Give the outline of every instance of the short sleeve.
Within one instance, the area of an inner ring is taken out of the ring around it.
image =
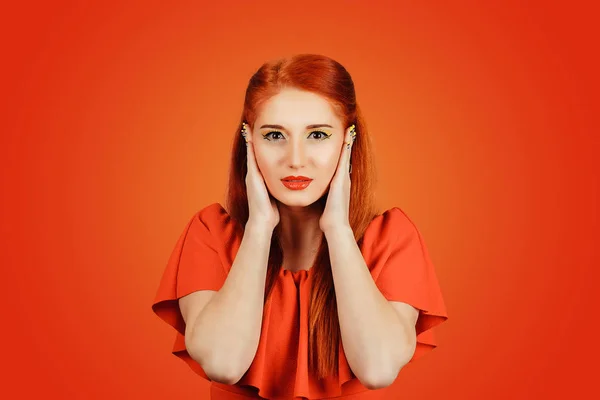
[[[224,211],[217,202],[198,212],[189,220],[174,247],[161,278],[159,285],[152,307],[153,312],[177,331],[172,353],[185,361],[197,373],[207,379],[208,378],[198,363],[191,358],[185,349],[185,322],[181,314],[178,302],[179,298],[199,290],[220,290],[227,276],[220,250],[222,246],[219,242],[226,221]]]
[[[390,301],[404,302],[416,308],[419,312],[416,324],[417,346],[411,362],[437,346],[432,329],[448,319],[446,308],[433,264],[421,234],[415,225],[400,208],[394,207],[376,218],[373,228],[365,236],[371,271],[377,287],[385,298]]]

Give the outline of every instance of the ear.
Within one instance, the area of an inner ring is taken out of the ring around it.
[[[347,148],[350,148],[353,143],[355,139],[357,134],[356,133],[355,124],[351,124],[346,130],[344,143],[345,143]]]

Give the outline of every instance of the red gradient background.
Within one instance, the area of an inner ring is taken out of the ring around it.
[[[377,197],[383,209],[399,205],[419,225],[435,263],[450,319],[435,330],[439,347],[401,371],[395,384],[372,394],[381,399],[480,399],[587,398],[595,387],[599,350],[595,313],[598,309],[598,115],[597,9],[577,1],[521,5],[520,1],[392,2],[356,1],[312,2],[230,1],[214,2],[27,2],[2,6],[2,170],[3,373],[3,398],[134,399],[208,399],[208,384],[170,353],[175,332],[151,313],[151,304],[169,254],[192,213],[224,197],[230,151],[248,79],[264,61],[300,52],[323,53],[341,62],[352,74],[374,143],[379,176]]]

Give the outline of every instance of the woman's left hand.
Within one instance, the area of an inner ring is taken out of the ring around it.
[[[324,232],[341,228],[350,228],[349,217],[350,189],[351,182],[349,170],[352,147],[354,137],[352,135],[354,124],[346,130],[345,139],[342,147],[342,151],[335,174],[332,179],[327,197],[326,205],[319,222],[320,229]],[[348,142],[350,145],[348,149]]]

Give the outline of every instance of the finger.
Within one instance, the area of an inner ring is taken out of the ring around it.
[[[346,145],[344,150],[345,152],[344,157],[345,155],[345,163],[346,171],[349,171],[351,155],[353,143],[352,131],[353,125],[351,125],[346,131],[346,139],[345,141]]]
[[[356,128],[355,124],[352,124],[347,130],[348,139],[347,148],[347,160],[346,169],[348,172],[347,176],[350,180],[350,174],[352,173],[351,169],[352,167],[352,163],[351,159],[354,142],[356,138]]]
[[[245,130],[241,131],[245,141],[247,152],[246,150],[247,160],[247,170],[249,171],[253,170],[256,166],[256,162],[253,149],[252,135],[249,124],[245,124]]]
[[[338,176],[343,176],[344,174],[348,174],[349,168],[349,155],[350,149],[348,149],[349,139],[350,138],[349,129],[345,130],[344,140],[342,146],[341,153],[338,162],[335,175],[333,179],[339,179]]]

